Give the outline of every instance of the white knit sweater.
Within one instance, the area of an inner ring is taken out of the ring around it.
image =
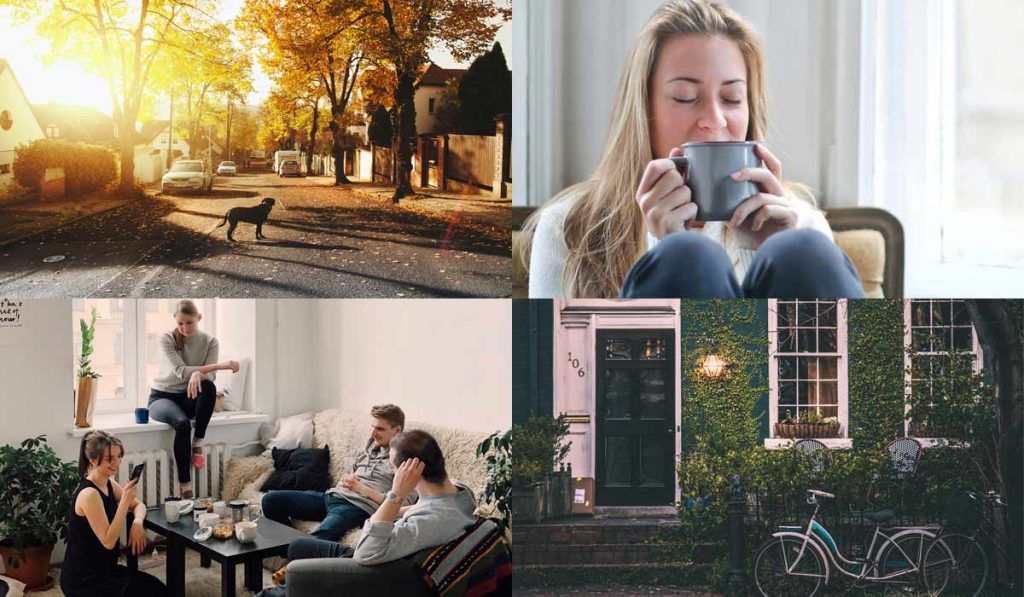
[[[568,250],[564,236],[564,220],[571,207],[581,196],[575,195],[553,205],[544,207],[533,236],[530,259],[529,282],[529,298],[588,298],[575,296],[572,288],[563,283],[563,276]],[[732,262],[737,280],[742,280],[755,254],[754,250],[740,246],[736,235],[725,233],[727,229],[724,222],[707,222],[699,231],[723,246]],[[792,204],[798,213],[797,228],[808,227],[819,230],[833,240],[832,232],[822,212],[801,199],[793,198]],[[649,232],[646,232],[647,250],[651,250],[658,240]]]

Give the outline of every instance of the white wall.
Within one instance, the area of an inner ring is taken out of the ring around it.
[[[615,0],[526,0],[520,13],[525,34],[513,35],[513,54],[526,55],[525,105],[520,105],[528,132],[526,190],[512,199],[516,205],[540,205],[563,188],[588,176],[597,162],[606,137],[614,94],[628,53],[640,28],[662,0],[636,0],[628,3]],[[859,2],[823,2],[812,0],[725,0],[759,30],[766,55],[771,126],[766,143],[783,163],[784,177],[811,185],[825,204],[833,206],[857,204],[857,130],[859,99]]]
[[[418,134],[433,133],[437,123],[437,119],[436,114],[442,103],[441,99],[444,87],[427,85],[417,88],[415,94],[414,99],[416,114],[416,126]],[[435,110],[433,114],[429,112],[429,99],[435,99]]]
[[[12,124],[10,129],[6,131],[0,129],[0,152],[12,151],[20,144],[45,137],[38,123],[18,85],[13,71],[8,64],[0,73],[0,112],[7,111],[11,112]],[[0,163],[13,163],[13,157],[8,154],[0,154]]]
[[[481,300],[428,300],[406,301],[382,300],[317,301],[319,338],[317,343],[321,366],[317,385],[321,396],[333,399],[335,407],[366,412],[374,404],[393,402],[402,407],[409,419],[430,421],[437,424],[481,431],[491,431],[511,426],[511,305],[509,301]]]

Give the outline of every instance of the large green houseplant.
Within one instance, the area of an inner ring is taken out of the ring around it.
[[[512,482],[512,431],[509,429],[502,432],[497,432],[484,439],[476,448],[476,456],[485,458],[487,466],[487,480],[482,498],[483,502],[492,506],[493,510],[491,517],[499,526],[503,532],[510,528],[511,520],[510,502]]]
[[[56,542],[65,538],[67,529],[67,519],[74,491],[79,481],[77,468],[74,463],[61,460],[46,442],[45,435],[24,440],[18,447],[7,445],[0,447],[0,550],[7,575],[25,583],[29,589],[45,584],[51,552]]]

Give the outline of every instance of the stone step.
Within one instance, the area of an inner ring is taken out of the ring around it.
[[[593,587],[597,590],[609,585],[621,586],[638,585],[649,585],[654,587],[675,585],[688,586],[699,586],[706,582],[710,571],[710,565],[688,562],[618,564],[528,565],[515,563],[516,590],[540,587],[551,590],[552,594],[559,594],[558,587],[565,587],[577,592],[585,587]]]
[[[562,545],[533,545],[517,550],[516,559],[516,566],[522,565],[626,564],[650,563],[662,561],[670,554],[664,545],[648,543],[617,543],[611,544]]]
[[[605,506],[603,507],[595,507],[594,516],[595,519],[637,519],[644,518],[667,519],[673,518],[677,516],[677,509],[673,506],[619,506],[611,507]]]
[[[578,520],[515,525],[513,531],[513,542],[517,545],[533,546],[538,545],[581,545],[604,544],[627,544],[644,542],[656,536],[659,531],[678,527],[680,523],[674,519],[652,519],[582,519]]]

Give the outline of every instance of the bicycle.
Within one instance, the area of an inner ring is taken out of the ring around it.
[[[992,564],[989,555],[995,549],[995,555],[1002,557],[1003,564],[1012,563],[1012,557],[1003,546],[1009,544],[1009,539],[989,520],[996,506],[1005,508],[1006,504],[998,493],[991,491],[987,493],[966,492],[967,496],[984,510],[970,533],[944,533],[935,539],[925,552],[922,567],[925,588],[933,595],[962,595],[972,597],[982,594],[992,577]],[[937,542],[942,542],[942,548],[932,549]],[[1013,594],[1014,587],[1010,585],[1008,594]]]
[[[942,546],[942,542],[934,540],[939,527],[928,526],[908,527],[883,527],[897,516],[892,509],[864,513],[862,517],[875,526],[866,556],[849,559],[844,556],[830,533],[817,519],[820,506],[818,498],[834,499],[834,494],[809,488],[806,502],[815,508],[806,526],[781,526],[759,551],[754,562],[754,580],[760,595],[768,597],[805,595],[814,596],[834,580],[851,579],[856,586],[872,583],[883,583],[899,592],[916,590],[920,583],[920,563],[926,546]]]

